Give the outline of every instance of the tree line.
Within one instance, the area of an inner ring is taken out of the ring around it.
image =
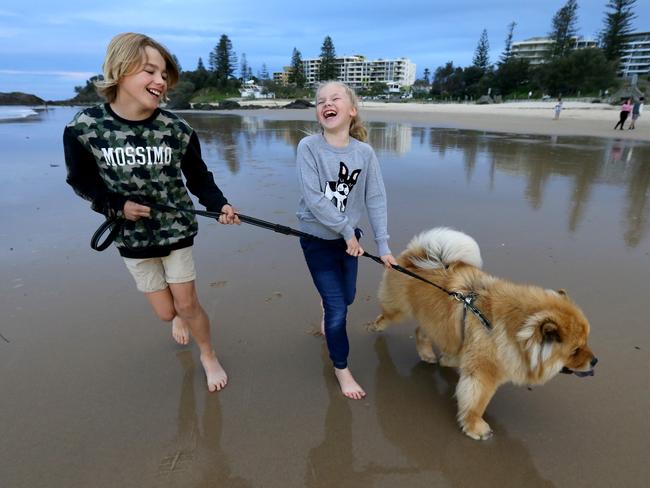
[[[551,29],[547,37],[553,42],[542,64],[533,65],[526,59],[514,56],[512,49],[512,41],[516,23],[512,21],[508,27],[504,50],[496,64],[491,64],[489,58],[489,44],[487,30],[482,31],[471,65],[464,68],[456,66],[450,61],[436,69],[432,75],[429,69],[424,70],[423,78],[417,80],[414,85],[419,96],[440,99],[475,99],[485,95],[519,98],[526,98],[532,91],[535,95],[546,94],[554,96],[569,95],[595,96],[606,90],[618,86],[617,72],[625,41],[625,36],[632,32],[632,21],[636,16],[632,10],[637,0],[608,0],[597,47],[574,49],[578,31],[578,0],[568,0],[552,17]]]

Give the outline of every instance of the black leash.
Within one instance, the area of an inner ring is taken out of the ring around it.
[[[472,312],[486,329],[491,330],[493,325],[473,303],[477,296],[473,292],[466,296],[459,292],[450,291],[422,277],[399,265],[390,265],[393,269],[433,286],[463,304],[464,314],[468,309]],[[115,218],[106,220],[94,233],[91,240],[91,248],[98,251],[102,251],[109,247],[121,230],[125,219]],[[240,221],[276,232],[312,240],[321,240],[320,238],[304,232],[289,227],[237,213]],[[143,202],[142,204],[158,210],[169,212],[182,212],[217,219],[224,213],[186,208],[181,208],[155,203]],[[363,256],[367,257],[380,264],[385,265],[379,257],[364,251]],[[102,235],[111,229],[104,242],[98,243]]]
[[[492,330],[492,325],[484,315],[473,303],[478,296],[473,292],[467,295],[463,295],[462,293],[448,290],[422,277],[399,265],[391,265],[393,269],[433,286],[442,291],[454,299],[463,304],[464,311],[470,310],[477,318],[488,330]],[[364,256],[368,257],[381,264],[384,262],[378,257],[364,251],[363,257]]]

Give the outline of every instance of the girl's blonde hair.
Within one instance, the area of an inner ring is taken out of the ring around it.
[[[342,88],[348,97],[354,108],[357,108],[357,114],[351,119],[349,130],[350,135],[359,141],[366,142],[368,138],[368,132],[359,114],[359,103],[358,98],[354,90],[344,83],[336,80],[320,82],[316,91],[316,105],[318,102],[318,97],[320,92],[326,85],[335,84]]]
[[[145,59],[145,48],[150,47],[157,50],[165,60],[166,66],[168,89],[173,89],[179,78],[179,70],[171,53],[161,44],[146,35],[137,33],[122,33],[115,36],[108,45],[103,65],[103,79],[94,83],[100,95],[110,103],[114,102],[117,96],[119,82],[125,76],[131,74],[143,64]]]

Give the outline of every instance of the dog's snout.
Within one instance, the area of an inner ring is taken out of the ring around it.
[[[593,367],[598,363],[598,359],[594,356],[591,361],[590,363],[591,367]]]

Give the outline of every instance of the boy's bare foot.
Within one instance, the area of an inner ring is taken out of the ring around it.
[[[177,343],[181,345],[185,345],[189,344],[190,340],[190,332],[188,327],[185,323],[179,316],[175,316],[172,321],[172,335],[174,339]]]
[[[350,399],[360,400],[367,395],[360,385],[356,382],[348,368],[342,369],[334,368],[335,374],[343,394]]]
[[[210,392],[219,391],[226,386],[228,379],[227,375],[217,359],[216,355],[213,350],[208,356],[201,355],[200,359],[206,374],[208,388]]]

